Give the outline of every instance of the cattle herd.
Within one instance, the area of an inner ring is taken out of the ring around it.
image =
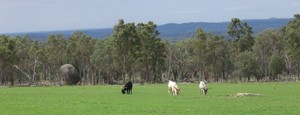
[[[176,82],[169,80],[168,85],[168,93],[171,95],[178,95],[180,91],[180,89],[176,83]],[[127,82],[122,88],[121,86],[121,90],[122,94],[128,93],[126,94],[132,94],[132,89],[133,85],[131,81]],[[209,87],[208,89],[206,81],[200,81],[199,86],[200,92],[200,96],[201,94],[205,95],[207,94]]]

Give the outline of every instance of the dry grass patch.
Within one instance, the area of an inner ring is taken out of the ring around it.
[[[232,96],[234,97],[242,97],[255,96],[263,96],[261,94],[255,93],[236,93],[236,94]]]

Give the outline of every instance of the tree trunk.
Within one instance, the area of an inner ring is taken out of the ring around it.
[[[300,70],[300,66],[299,68],[300,64],[298,60],[297,66],[298,64],[297,69],[297,73],[298,79],[300,75],[299,74]]]
[[[123,65],[122,68],[123,66],[122,70],[123,68],[122,73],[123,84],[127,83],[126,82],[125,80],[126,70],[126,61],[125,54],[123,54]]]

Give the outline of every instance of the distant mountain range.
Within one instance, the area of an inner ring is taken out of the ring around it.
[[[188,23],[184,23],[180,24],[172,23],[167,24],[158,26],[157,29],[160,33],[160,37],[163,39],[171,40],[172,41],[176,41],[184,38],[188,38],[192,36],[194,32],[198,27],[202,28],[205,32],[208,32],[219,35],[227,36],[227,25],[231,22],[217,22],[213,23],[209,22],[192,22]],[[43,41],[47,39],[49,34],[56,34],[60,33],[64,35],[66,37],[71,36],[73,32],[78,31],[84,32],[86,34],[94,38],[98,38],[102,39],[106,36],[108,35],[112,35],[114,29],[110,28],[106,28],[104,29],[90,29],[76,30],[54,31],[37,32],[21,33],[14,33],[8,34],[6,35],[17,36],[21,36],[28,35],[28,37],[36,40]],[[253,27],[254,34],[256,34],[263,31],[267,29],[278,29],[286,25],[292,19],[290,18],[272,18],[270,19],[256,19],[242,20],[243,22],[247,22],[249,26]]]

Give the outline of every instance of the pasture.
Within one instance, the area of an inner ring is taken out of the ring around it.
[[[178,84],[181,89],[179,96],[172,96],[167,93],[167,84],[158,84],[136,85],[133,86],[133,95],[121,94],[120,89],[122,85],[85,86],[39,87],[0,87],[0,115],[10,114],[47,114],[100,114],[156,114],[225,114],[273,114],[300,114],[300,83],[296,82],[282,82],[280,83],[237,83],[233,84],[229,83],[209,83],[208,86],[210,89],[207,95],[201,95],[197,84]],[[255,93],[261,94],[262,96],[233,97],[233,95],[240,92]]]

